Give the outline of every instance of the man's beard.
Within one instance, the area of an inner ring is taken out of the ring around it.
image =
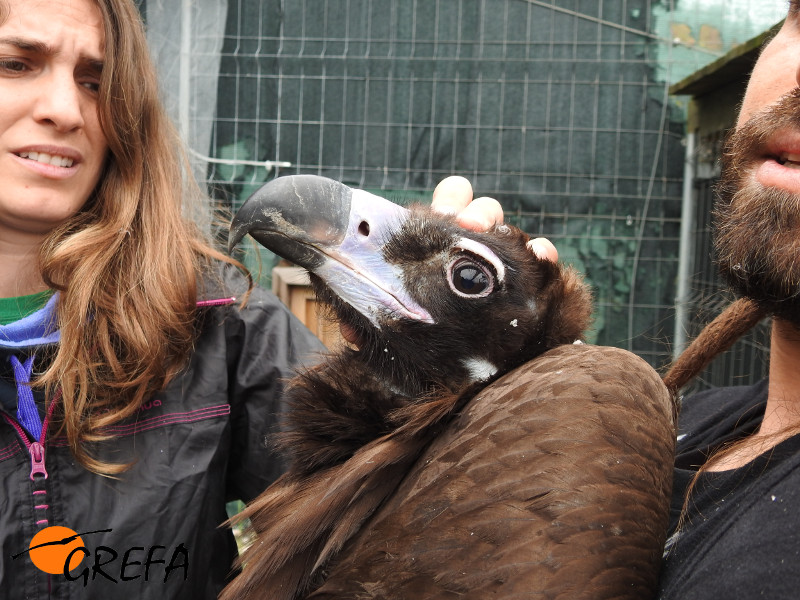
[[[726,141],[721,179],[717,188],[718,198],[714,213],[715,221],[715,246],[718,266],[722,275],[736,293],[752,299],[775,316],[800,326],[800,190],[796,193],[765,187],[753,179],[753,172],[757,161],[766,155],[765,145],[775,132],[782,129],[800,131],[800,87],[764,111],[759,113],[733,132]]]

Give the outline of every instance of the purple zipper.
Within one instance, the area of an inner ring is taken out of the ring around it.
[[[35,441],[31,441],[23,428],[15,419],[4,413],[3,416],[8,423],[15,429],[19,437],[25,446],[31,457],[31,468],[30,479],[33,480],[35,475],[41,475],[46,479],[49,477],[45,467],[45,442],[49,421],[56,405],[60,399],[61,393],[60,388],[56,393],[48,408],[43,424],[39,440]]]

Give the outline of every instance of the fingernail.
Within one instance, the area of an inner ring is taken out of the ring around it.
[[[478,232],[485,232],[489,230],[493,224],[492,222],[471,216],[467,218],[462,218],[458,220],[459,225],[467,229]]]
[[[532,253],[539,259],[548,259],[547,250],[536,240],[530,240],[527,244],[527,246]]]

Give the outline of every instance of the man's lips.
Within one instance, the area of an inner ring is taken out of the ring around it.
[[[800,171],[800,132],[792,128],[781,127],[770,133],[759,153],[762,158],[758,161],[755,175],[758,182],[768,187],[774,187],[800,193],[800,185],[798,181],[798,171]]]
[[[764,158],[761,162],[757,164],[754,175],[757,182],[763,186],[769,188],[775,188],[798,194],[800,194],[800,154],[786,153]]]
[[[800,168],[800,153],[783,152],[778,155],[775,159],[779,164],[788,168]]]

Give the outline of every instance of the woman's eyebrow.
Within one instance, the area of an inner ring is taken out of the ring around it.
[[[42,55],[43,56],[54,56],[60,51],[46,42],[39,41],[17,36],[5,36],[0,38],[0,46],[5,45],[13,46],[23,51]],[[98,73],[102,72],[104,63],[102,59],[87,56],[82,59],[90,69]]]
[[[48,44],[37,40],[33,40],[16,36],[5,36],[0,38],[0,44],[13,46],[25,51],[38,53],[45,55],[51,55],[56,54],[56,50]]]

